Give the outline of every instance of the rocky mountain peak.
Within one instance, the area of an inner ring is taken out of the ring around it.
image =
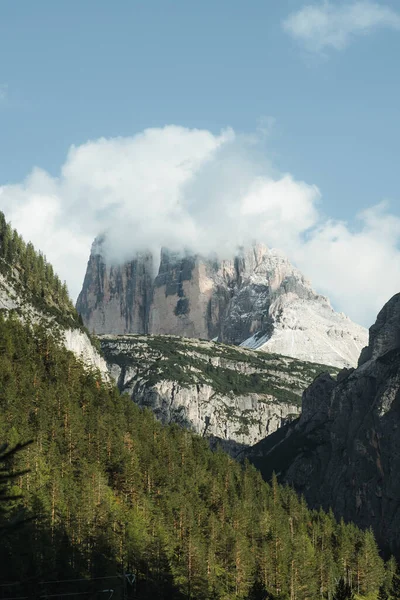
[[[82,290],[77,302],[77,308],[89,330],[101,334],[146,333],[156,335],[173,335],[219,341],[340,367],[355,365],[361,350],[367,341],[367,331],[332,309],[327,298],[316,293],[307,279],[281,252],[259,243],[239,250],[236,256],[228,260],[221,260],[214,256],[206,257],[185,252],[173,252],[163,247],[158,261],[149,253],[139,253],[122,265],[114,265],[104,254],[104,239],[98,239],[93,246]]]
[[[360,366],[372,359],[375,359],[392,350],[400,348],[400,292],[391,298],[384,306],[378,314],[376,321],[369,329],[369,342],[368,346],[364,348],[360,356],[358,365]]]

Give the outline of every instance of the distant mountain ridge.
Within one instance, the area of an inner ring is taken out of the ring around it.
[[[101,237],[93,244],[82,289],[77,301],[77,309],[88,329],[99,334],[134,334],[171,335],[219,341],[281,354],[304,360],[340,367],[355,366],[361,350],[367,344],[367,331],[342,314],[334,312],[327,298],[316,293],[303,275],[279,252],[258,244],[242,251],[232,260],[219,260],[196,255],[173,253],[163,248],[158,269],[155,258],[149,253],[139,253],[131,260],[122,265],[112,265],[104,258]]]

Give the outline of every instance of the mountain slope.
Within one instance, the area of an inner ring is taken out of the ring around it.
[[[66,285],[62,284],[52,267],[40,252],[36,252],[32,244],[26,244],[16,231],[6,222],[4,214],[0,212],[0,311],[7,315],[14,314],[25,323],[40,324],[45,327],[70,350],[87,365],[99,369],[103,377],[108,378],[108,373],[106,365],[82,324],[79,321],[78,315],[69,297]]]
[[[283,255],[260,244],[241,252],[235,259],[222,261],[188,254],[184,255],[162,250],[157,274],[157,261],[150,253],[142,253],[122,266],[109,263],[104,255],[104,238],[99,238],[93,245],[82,290],[77,301],[77,308],[88,328],[99,334],[147,333],[155,335],[167,334],[220,341],[249,347],[311,361],[341,367],[355,365],[361,350],[367,340],[367,331],[332,309],[327,298],[316,294],[307,280]]]
[[[98,337],[111,374],[121,392],[127,392],[136,403],[150,408],[163,423],[174,422],[206,437],[217,438],[235,454],[241,445],[252,445],[299,414],[301,394],[319,373],[329,370],[335,376],[337,369],[276,355],[260,353],[219,343],[182,338],[174,336],[104,335]]]
[[[375,594],[385,575],[372,534],[338,523],[329,514],[310,512],[292,490],[266,484],[252,467],[242,467],[222,452],[212,453],[203,439],[176,426],[161,426],[149,411],[141,411],[130,398],[122,396],[87,369],[40,325],[30,326],[15,318],[0,319],[0,438],[12,444],[30,439],[34,441],[24,452],[16,454],[11,468],[30,471],[16,480],[10,494],[23,493],[22,502],[7,512],[10,521],[19,510],[32,521],[15,532],[2,533],[0,549],[0,582],[10,582],[7,598],[75,594],[102,598],[104,589],[113,589],[115,598],[124,598],[121,582],[125,571],[136,576],[136,599],[215,600],[262,598],[268,593],[276,597],[294,596],[300,600],[317,600],[322,592],[332,595],[337,578],[343,575],[358,583],[361,594]]]
[[[279,297],[270,307],[269,314],[273,320],[274,328],[273,335],[268,339],[258,334],[244,341],[241,346],[269,352],[291,356],[304,360],[343,367],[355,366],[363,346],[367,341],[366,331],[353,323],[345,315],[334,312],[328,302],[319,298],[315,299],[307,299],[300,298],[294,294],[289,293]]]
[[[285,427],[251,449],[251,459],[262,471],[267,479],[274,469],[283,481],[288,482],[304,495],[311,506],[332,507],[335,513],[364,527],[372,526],[382,545],[389,546],[393,552],[399,553],[400,525],[399,501],[400,493],[400,367],[400,294],[397,294],[383,307],[369,333],[369,344],[362,352],[358,368],[342,371],[335,382],[328,374],[321,374],[303,395],[302,414],[296,422]]]

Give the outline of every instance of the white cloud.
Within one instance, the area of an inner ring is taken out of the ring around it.
[[[295,258],[299,267],[303,269],[318,288],[329,296],[334,306],[347,314],[360,323],[369,326],[374,322],[377,312],[392,295],[400,291],[400,218],[390,215],[382,204],[364,211],[358,215],[360,226],[356,232],[352,232],[345,223],[328,221],[317,225],[306,243],[298,247]]]
[[[115,261],[128,259],[136,250],[147,249],[158,251],[161,245],[174,249],[189,248],[202,253],[218,252],[222,258],[230,256],[239,245],[259,240],[272,247],[280,248],[309,277],[318,291],[329,296],[338,310],[342,310],[356,321],[369,325],[385,301],[400,289],[400,218],[390,214],[388,205],[380,204],[359,214],[357,231],[353,231],[346,223],[325,220],[320,212],[321,194],[317,187],[294,179],[290,174],[276,173],[255,142],[256,136],[243,137],[227,129],[218,136],[206,131],[169,126],[161,129],[149,129],[134,137],[95,140],[70,149],[59,177],[55,178],[37,167],[21,184],[0,186],[0,208],[16,228],[47,255],[62,279],[66,279],[73,296],[77,296],[81,286],[92,241],[101,231],[108,230],[110,256]]]
[[[325,1],[321,4],[306,5],[300,10],[289,15],[283,22],[283,28],[292,37],[305,44],[306,48],[310,51],[320,53],[329,48],[341,50],[348,46],[354,36],[367,34],[379,28],[387,28],[400,31],[400,14],[387,6],[367,0],[348,3]]]

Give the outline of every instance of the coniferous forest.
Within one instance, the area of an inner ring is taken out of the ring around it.
[[[57,342],[38,326],[35,331],[15,318],[0,319],[0,438],[12,446],[31,440],[32,444],[13,454],[7,462],[9,471],[29,471],[8,482],[10,496],[23,495],[20,499],[9,500],[2,516],[3,528],[7,521],[29,519],[26,523],[3,530],[0,565],[2,582],[21,581],[21,595],[42,581],[61,580],[71,577],[93,578],[125,571],[137,575],[136,595],[142,598],[264,598],[266,590],[272,598],[308,598],[331,597],[341,576],[359,593],[367,596],[386,583],[389,590],[393,563],[385,570],[372,534],[335,521],[332,515],[310,511],[291,489],[279,486],[274,479],[269,486],[254,468],[237,464],[222,452],[211,452],[204,440],[175,426],[161,426],[148,411],[140,411],[132,401],[120,395],[111,385],[103,383],[98,374],[85,370],[72,354],[57,346]]]
[[[399,583],[394,558],[384,564],[371,531],[361,531],[353,525],[335,521],[333,515],[311,510],[290,488],[278,485],[275,476],[269,485],[252,466],[238,464],[221,451],[212,452],[205,440],[176,426],[161,426],[149,411],[141,411],[128,397],[120,396],[116,388],[79,362],[74,355],[61,347],[46,325],[25,323],[12,311],[0,315],[0,440],[2,445],[0,481],[0,598],[90,597],[141,598],[217,600],[246,599],[314,600],[320,598],[397,598]],[[19,242],[2,226],[2,255],[8,264],[16,264],[23,283],[53,306],[65,308],[76,319],[65,289],[50,274],[48,264],[27,245],[17,250]]]

